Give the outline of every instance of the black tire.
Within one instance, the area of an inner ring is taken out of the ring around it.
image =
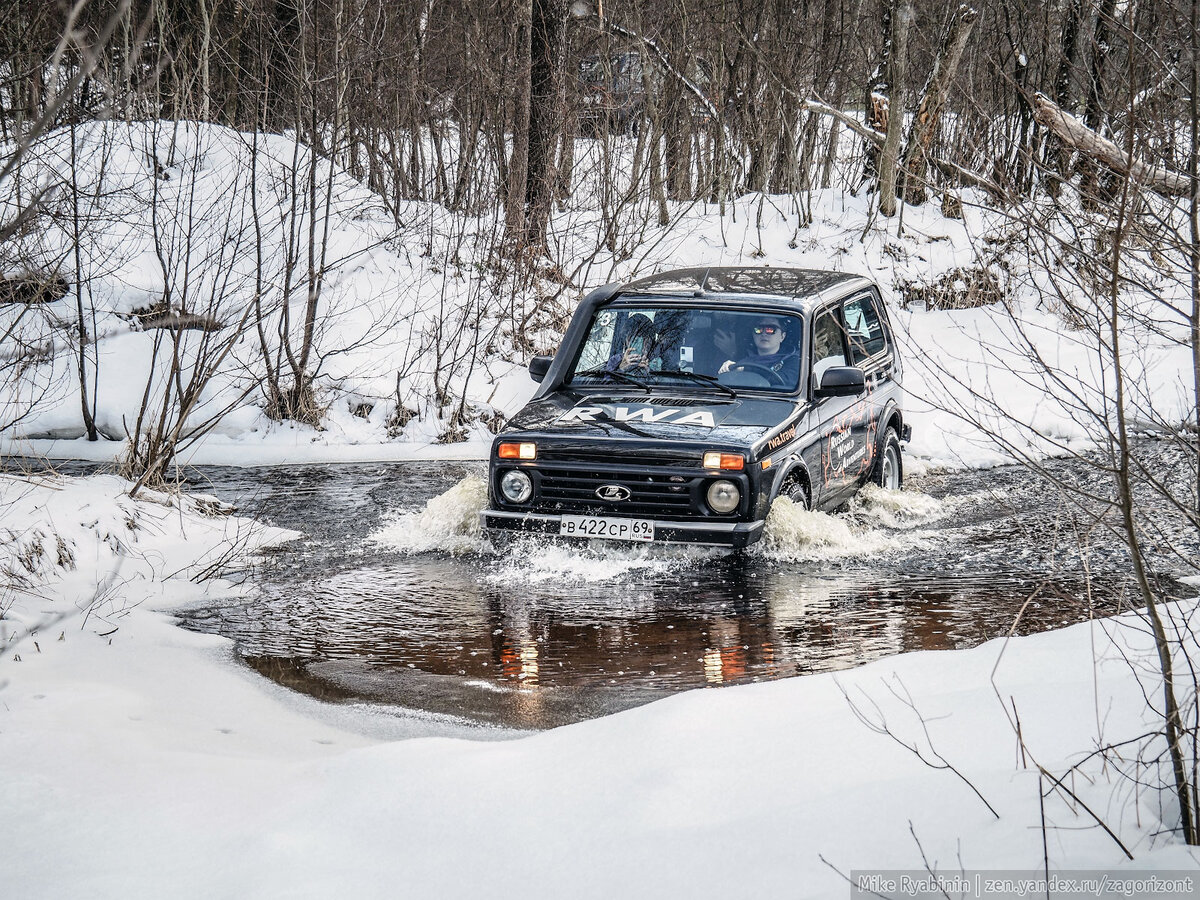
[[[811,509],[811,497],[809,488],[805,481],[796,476],[790,476],[782,487],[779,496],[788,498],[795,505],[805,510]]]
[[[901,446],[898,435],[894,428],[888,427],[880,446],[880,451],[876,459],[870,475],[871,482],[877,486],[892,490],[900,490],[903,486],[903,467]]]

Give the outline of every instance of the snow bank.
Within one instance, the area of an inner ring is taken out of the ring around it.
[[[419,725],[399,734],[369,708],[333,708],[300,699],[231,664],[225,640],[179,630],[153,608],[194,601],[205,588],[177,578],[158,581],[124,612],[114,634],[56,624],[3,655],[0,745],[9,787],[0,833],[6,892],[26,899],[85,894],[96,898],[391,896],[479,897],[507,878],[521,897],[844,896],[848,891],[836,868],[923,868],[922,853],[937,870],[1041,868],[1043,839],[1036,760],[1053,772],[1082,763],[1072,785],[1136,856],[1133,864],[1078,806],[1055,794],[1044,804],[1050,868],[1195,868],[1200,859],[1162,834],[1172,824],[1164,797],[1130,788],[1119,768],[1083,757],[1099,743],[1134,737],[1154,725],[1143,695],[1155,696],[1153,650],[1141,622],[1132,615],[962,651],[907,654],[841,673],[683,694],[606,718],[499,743],[436,737],[437,728]],[[166,517],[188,519],[192,557],[215,545],[191,514],[174,509]],[[954,765],[970,783],[921,762],[900,741]],[[123,528],[121,522],[73,523],[60,530]],[[1008,717],[1018,713],[1027,748],[1023,755]],[[101,478],[79,489],[100,494],[114,487]],[[1197,615],[1194,603],[1175,608],[1176,617]],[[894,738],[866,726],[861,716],[892,731]]]
[[[234,515],[219,500],[201,495],[180,496],[144,491],[136,501],[128,496],[129,483],[115,476],[97,475],[85,478],[62,478],[50,474],[28,475],[0,474],[0,568],[4,586],[0,593],[0,650],[28,654],[29,633],[41,633],[40,646],[50,635],[70,631],[113,632],[135,607],[156,608],[177,603],[181,593],[204,597],[209,591],[192,581],[204,582],[228,568],[236,569],[250,552],[297,535]]]

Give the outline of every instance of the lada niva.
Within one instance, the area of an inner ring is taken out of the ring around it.
[[[834,509],[868,482],[898,490],[904,481],[901,442],[910,439],[901,404],[900,358],[878,287],[864,277],[833,272],[778,268],[711,268],[677,270],[594,290],[582,300],[554,357],[534,357],[528,369],[540,388],[491,445],[488,504],[481,521],[490,532],[529,531],[572,538],[694,543],[743,548],[760,538],[770,507],[780,495],[808,508]]]

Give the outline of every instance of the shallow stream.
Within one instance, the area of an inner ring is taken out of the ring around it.
[[[495,550],[476,529],[483,497],[483,465],[438,463],[277,467],[258,469],[208,468],[192,472],[192,485],[268,522],[302,531],[306,537],[269,553],[253,571],[258,597],[185,613],[184,627],[230,636],[248,666],[284,684],[329,700],[375,702],[441,715],[466,723],[537,729],[595,717],[681,691],[840,669],[898,652],[968,647],[1010,633],[1029,633],[1115,612],[1125,603],[1127,558],[1118,538],[1094,527],[1094,512],[1071,504],[1018,467],[913,478],[904,492],[870,491],[848,509],[833,515],[797,510],[784,502],[773,512],[767,539],[745,554],[654,545],[570,544],[528,538]],[[1078,461],[1052,464],[1057,481],[1087,476]]]

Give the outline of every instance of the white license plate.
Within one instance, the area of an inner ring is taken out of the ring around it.
[[[559,536],[638,541],[654,541],[654,522],[650,520],[568,515],[562,515]]]

